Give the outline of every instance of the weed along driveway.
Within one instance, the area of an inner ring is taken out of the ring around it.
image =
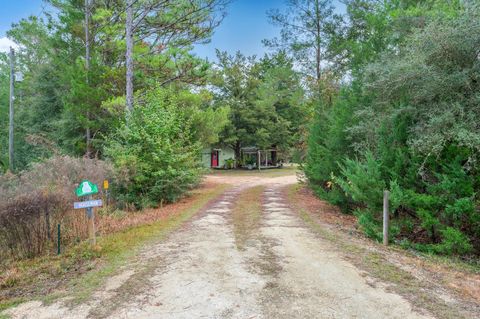
[[[380,281],[344,257],[350,252],[341,250],[335,242],[318,235],[302,217],[291,197],[287,196],[286,189],[297,183],[295,172],[287,170],[284,175],[277,172],[252,174],[217,174],[206,177],[210,183],[229,184],[221,194],[204,206],[189,220],[165,238],[146,245],[125,264],[105,280],[85,300],[75,301],[67,296],[50,302],[28,301],[4,312],[11,318],[245,318],[438,318],[452,314],[457,318],[469,317],[469,309],[447,305],[448,312],[436,313],[426,306],[412,302],[417,295],[413,290],[408,293],[397,292],[393,283]],[[446,299],[438,302],[445,307]]]

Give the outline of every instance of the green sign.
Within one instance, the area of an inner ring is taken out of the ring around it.
[[[98,193],[98,188],[96,184],[94,184],[87,180],[83,180],[79,185],[76,190],[76,195],[79,197],[90,195]]]

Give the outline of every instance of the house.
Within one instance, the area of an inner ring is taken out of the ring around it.
[[[210,147],[202,149],[202,162],[204,167],[209,168],[234,168],[229,166],[231,161],[233,166],[235,159],[235,152],[232,147],[226,147]]]
[[[226,146],[221,147],[208,147],[203,149],[202,154],[202,162],[205,168],[224,169],[232,168],[261,169],[282,167],[283,161],[279,160],[277,155],[278,151],[274,148],[263,150],[256,147],[244,147],[240,149],[240,158],[237,159],[233,148]]]

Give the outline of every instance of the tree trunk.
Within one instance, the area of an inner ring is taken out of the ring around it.
[[[10,47],[10,89],[9,112],[9,168],[12,173],[14,170],[14,83],[15,79],[14,68],[14,49]]]
[[[321,16],[320,7],[318,0],[316,0],[315,3],[316,26],[316,80],[318,88],[320,88],[321,74],[321,57],[322,59],[321,52],[321,24],[322,20]]]
[[[316,36],[315,43],[316,41],[315,64],[316,69],[315,71],[318,93],[321,94],[321,86],[320,82],[322,78],[322,28],[321,26],[322,22],[322,18],[320,10],[320,5],[317,0],[315,2],[315,15],[316,33],[315,38]]]
[[[277,165],[277,151],[275,150],[276,151],[271,151],[271,153],[272,165],[275,166]]]
[[[236,161],[236,165],[237,167],[241,166],[238,164],[241,163],[241,146],[239,142],[236,142],[234,146],[235,157]]]
[[[134,101],[133,96],[133,7],[133,0],[127,0],[126,16],[126,108],[127,114],[133,112],[133,105]]]
[[[86,78],[87,87],[89,83],[90,56],[90,52],[89,31],[89,25],[90,7],[89,0],[85,0],[85,56]],[[88,121],[86,129],[86,152],[85,157],[90,158],[91,156],[91,137],[90,122],[89,124],[90,118],[90,113],[91,112],[87,111],[87,121]]]

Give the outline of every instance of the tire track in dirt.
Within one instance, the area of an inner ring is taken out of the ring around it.
[[[384,287],[370,285],[360,271],[342,258],[331,244],[315,235],[289,206],[279,189],[295,179],[257,179],[249,183],[241,183],[229,189],[186,224],[163,241],[147,246],[134,264],[117,276],[121,283],[109,283],[94,295],[99,300],[92,300],[73,309],[61,308],[57,305],[49,306],[56,317],[40,316],[36,318],[152,318],[257,318],[400,318],[425,319],[430,317],[414,312],[408,302],[400,296],[387,292]],[[261,202],[254,205],[243,205],[248,200]],[[245,211],[253,207],[259,211],[254,213]],[[28,314],[35,313],[34,306]]]
[[[183,248],[180,243],[170,239],[181,233],[189,232],[192,223],[204,217],[207,212],[221,213],[225,211],[224,207],[230,203],[225,202],[231,200],[238,194],[237,190],[233,189],[225,192],[201,209],[193,219],[188,221],[175,232],[169,235],[167,239],[160,242],[148,244],[137,257],[113,276],[109,278],[107,282],[90,296],[86,301],[80,304],[71,304],[71,297],[62,298],[51,304],[45,304],[40,301],[30,301],[10,309],[5,313],[13,319],[22,318],[28,319],[34,317],[38,319],[72,319],[95,318],[106,318],[119,309],[135,305],[143,308],[142,300],[136,304],[131,301],[136,301],[136,296],[143,296],[145,300],[156,295],[152,292],[155,287],[151,279],[154,274],[164,272],[170,265],[176,262],[165,253],[167,250],[175,251]],[[113,319],[120,317],[112,314]],[[181,254],[180,250],[176,254]],[[160,305],[156,302],[155,306]]]
[[[149,280],[148,293],[141,293],[112,313],[108,318],[258,318],[261,310],[257,302],[259,294],[264,284],[262,278],[249,272],[244,262],[245,252],[239,251],[236,247],[231,218],[231,211],[243,187],[237,187],[228,191],[215,203],[192,221],[188,228],[183,229],[170,237],[168,242],[156,246],[150,254],[163,256],[164,263],[154,271]]]
[[[260,232],[262,237],[277,244],[270,246],[272,258],[281,270],[271,274],[262,294],[263,315],[267,318],[401,318],[431,318],[414,312],[408,302],[399,295],[386,292],[384,288],[370,286],[358,270],[339,256],[331,245],[315,236],[303,223],[299,217],[289,208],[277,186],[265,190],[263,202],[264,220]]]

